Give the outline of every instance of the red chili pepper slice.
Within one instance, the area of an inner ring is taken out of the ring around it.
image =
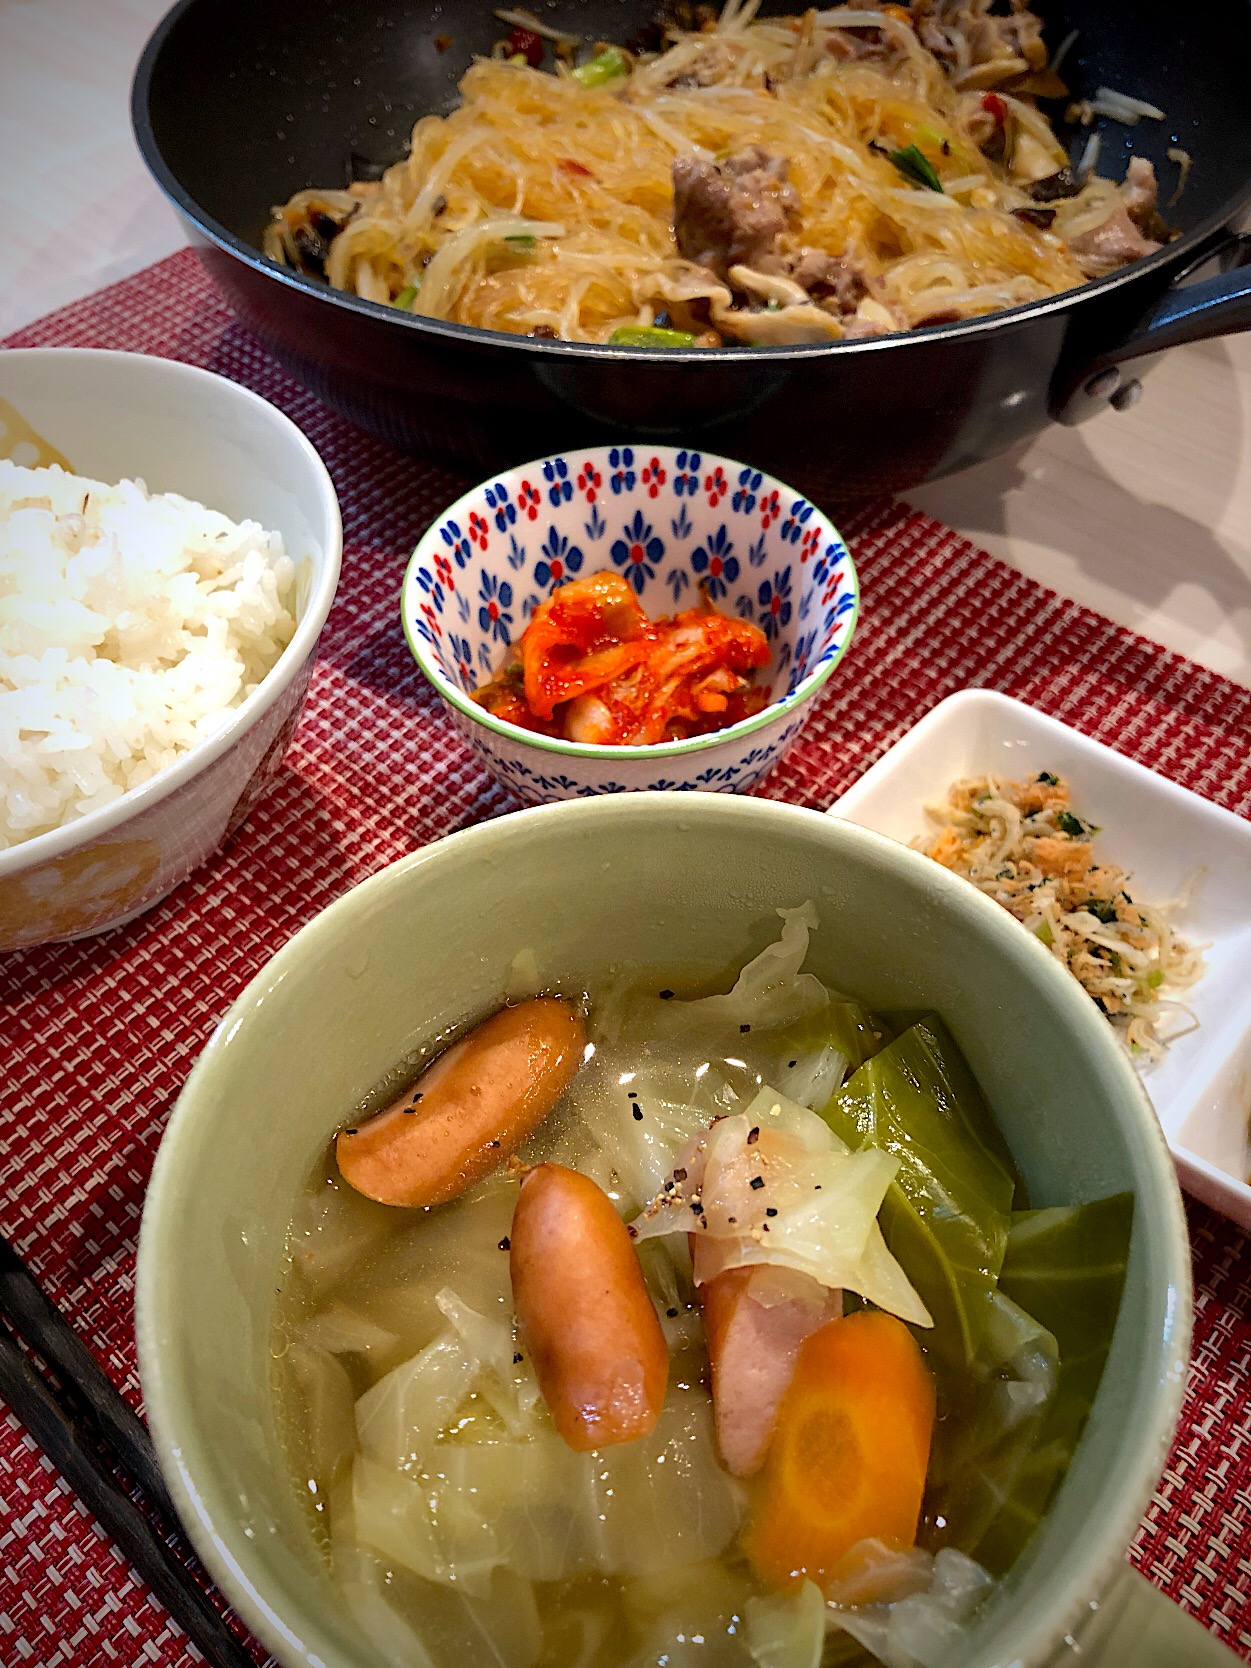
[[[537,68],[542,64],[544,53],[544,45],[541,37],[532,30],[517,26],[511,31],[506,40],[507,56],[523,56],[530,67]]]
[[[982,96],[981,107],[992,116],[998,126],[1002,127],[1006,125],[1008,110],[1004,100],[994,92],[987,92]]]

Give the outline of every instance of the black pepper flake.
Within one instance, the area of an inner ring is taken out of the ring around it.
[[[727,1218],[728,1225],[732,1226],[736,1224],[737,1219],[732,1216]]]
[[[661,1000],[672,1000],[675,994],[673,990],[666,988],[658,993]]]
[[[347,1128],[344,1133],[350,1136],[356,1135],[359,1131],[355,1128]]]
[[[683,1167],[676,1167],[673,1172],[673,1179],[677,1182],[681,1182],[687,1179],[688,1171]]]
[[[423,1092],[416,1092],[412,1097],[414,1106],[423,1099]]]
[[[523,1354],[520,1352],[514,1352],[513,1359],[513,1364],[520,1364],[523,1360]]]
[[[633,1108],[633,1116],[636,1121],[642,1121],[644,1115],[642,1109],[636,1105]]]
[[[770,1231],[770,1226],[768,1222],[762,1223],[762,1231],[766,1233]]]
[[[777,1209],[774,1207],[766,1207],[766,1216],[772,1218],[777,1216]]]
[[[764,1178],[758,1175],[751,1178],[750,1185],[753,1190],[758,1190],[764,1187]]]
[[[792,1060],[788,1062],[788,1067],[792,1069],[797,1065],[797,1060]]]
[[[697,1197],[688,1202],[694,1214],[700,1215],[702,1211],[702,1204],[700,1199]]]
[[[741,1034],[749,1033],[751,1029],[751,1025],[748,1023],[742,1023],[739,1028]]]
[[[506,1251],[510,1249],[510,1239],[506,1234],[498,1243],[498,1248],[501,1250]]]
[[[632,1240],[637,1238],[637,1228],[632,1224],[627,1224],[627,1233]]]
[[[415,1115],[416,1108],[412,1106],[401,1109],[405,1115]]]
[[[500,1140],[494,1139],[487,1143],[489,1149],[496,1149],[500,1148],[501,1144]]]
[[[818,1191],[822,1190],[822,1184],[814,1184],[814,1190]]]
[[[637,1091],[630,1090],[626,1092],[629,1099],[634,1100],[638,1098]]]
[[[755,1144],[758,1140],[760,1132],[759,1127],[753,1127],[749,1132],[746,1138],[746,1144],[750,1146]]]
[[[677,1308],[671,1307],[666,1310],[667,1318],[677,1318],[679,1311]]]

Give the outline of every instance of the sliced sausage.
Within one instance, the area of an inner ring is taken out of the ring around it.
[[[583,1019],[569,1004],[556,998],[540,998],[503,1008],[438,1057],[422,1076],[384,1111],[337,1136],[336,1155],[341,1174],[354,1189],[383,1204],[425,1208],[449,1201],[488,1174],[540,1124],[564,1093],[582,1061],[586,1038]]]
[[[780,1402],[790,1384],[800,1347],[813,1332],[842,1313],[842,1292],[828,1290],[809,1276],[794,1271],[757,1265],[727,1269],[699,1289],[710,1363],[717,1439],[722,1462],[731,1475],[745,1477],[754,1474],[763,1464],[773,1432]]]
[[[529,1171],[522,1182],[510,1238],[510,1269],[516,1315],[546,1402],[560,1435],[576,1452],[625,1443],[649,1434],[660,1415],[666,1388],[669,1353],[628,1230],[605,1192],[590,1178],[562,1166],[542,1163]]]

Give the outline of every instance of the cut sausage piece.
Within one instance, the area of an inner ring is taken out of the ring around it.
[[[503,1008],[438,1057],[422,1076],[386,1110],[336,1138],[336,1156],[341,1174],[354,1189],[383,1204],[425,1208],[447,1202],[487,1175],[541,1123],[567,1088],[582,1061],[586,1038],[583,1019],[570,1005],[556,998],[540,998]]]
[[[578,1452],[630,1442],[651,1432],[659,1416],[666,1391],[669,1352],[628,1230],[605,1192],[592,1179],[562,1166],[541,1163],[523,1178],[510,1237],[510,1270],[516,1316],[559,1435]]]
[[[842,1313],[842,1292],[829,1290],[808,1275],[781,1268],[758,1265],[725,1270],[699,1290],[711,1368],[717,1440],[722,1462],[730,1474],[746,1478],[762,1466],[773,1434],[779,1404],[791,1381],[800,1347],[811,1334]]]

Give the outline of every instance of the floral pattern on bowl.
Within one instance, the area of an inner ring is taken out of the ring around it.
[[[795,738],[812,710],[812,699],[846,650],[858,616],[859,592],[854,565],[839,532],[807,499],[760,471],[698,450],[621,445],[552,456],[505,472],[474,488],[439,517],[421,538],[408,567],[401,598],[402,621],[414,657],[490,770],[523,800],[531,804],[607,792],[663,790],[741,791],[759,782]],[[488,680],[541,602],[558,586],[603,568],[623,573],[652,618],[698,605],[702,593],[720,610],[751,620],[762,628],[773,650],[771,664],[758,675],[774,697],[761,713],[714,734],[642,747],[589,746],[533,734],[492,716],[473,702],[472,691]]]

